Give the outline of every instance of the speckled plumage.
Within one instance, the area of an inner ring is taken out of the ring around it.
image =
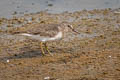
[[[31,39],[35,39],[43,41],[41,40],[43,38],[45,39],[45,38],[49,40],[48,38],[54,38],[54,36],[57,40],[58,37],[60,39],[61,38],[64,36],[64,33],[68,32],[69,28],[68,27],[68,23],[63,23],[59,24],[37,24],[29,26],[28,25],[26,29],[21,29],[22,27],[17,31],[13,32],[16,34],[18,34],[30,37]],[[55,40],[55,39],[51,39],[51,40]],[[57,37],[56,38],[57,35],[59,36]],[[37,38],[41,38],[41,39],[40,39]],[[62,32],[60,33],[58,32]],[[59,33],[59,35],[57,34]]]

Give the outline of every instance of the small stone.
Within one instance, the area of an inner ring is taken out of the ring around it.
[[[5,62],[9,63],[11,61],[8,60]]]
[[[113,56],[108,56],[111,58]]]
[[[33,6],[35,3],[32,3]]]
[[[44,77],[44,80],[49,80],[50,79],[49,75],[48,77]]]
[[[48,4],[48,6],[53,6],[53,4]]]
[[[17,11],[14,11],[13,15],[16,15],[17,13]]]

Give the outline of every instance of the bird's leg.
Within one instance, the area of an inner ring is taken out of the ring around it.
[[[46,51],[47,49],[48,55],[49,53],[52,57],[52,55],[48,48],[47,43],[44,43],[45,47]]]
[[[40,46],[42,54],[45,55],[45,53],[43,49],[43,42],[40,42]]]

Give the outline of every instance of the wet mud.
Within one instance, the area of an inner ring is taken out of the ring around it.
[[[72,12],[74,13],[65,12],[60,14],[56,14],[48,13],[45,11],[37,12],[39,13],[25,14],[24,16],[18,17],[15,14],[12,19],[0,18],[0,80],[119,80],[120,78],[120,12],[119,14],[120,9],[102,9],[100,10],[97,9],[88,11],[87,10]],[[65,21],[70,23],[73,25],[74,29],[80,32],[80,34],[75,34],[72,32],[68,32],[66,37],[65,37],[61,40],[58,41],[48,42],[48,46],[53,56],[48,55],[46,52],[46,56],[41,55],[40,43],[39,41],[33,40],[30,39],[22,36],[19,36],[12,33],[15,31],[22,31],[26,30],[30,28],[34,28],[34,25],[39,24],[43,24],[60,23]]]

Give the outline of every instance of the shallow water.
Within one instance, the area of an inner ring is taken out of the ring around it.
[[[72,12],[81,10],[85,9],[89,10],[96,9],[113,8],[119,8],[120,6],[120,0],[0,0],[0,17],[8,17],[8,18],[12,16],[12,14],[16,14],[17,13],[18,15],[22,15],[26,13],[32,13],[39,12],[45,10],[46,10],[51,13],[60,13],[65,11],[69,11]]]

